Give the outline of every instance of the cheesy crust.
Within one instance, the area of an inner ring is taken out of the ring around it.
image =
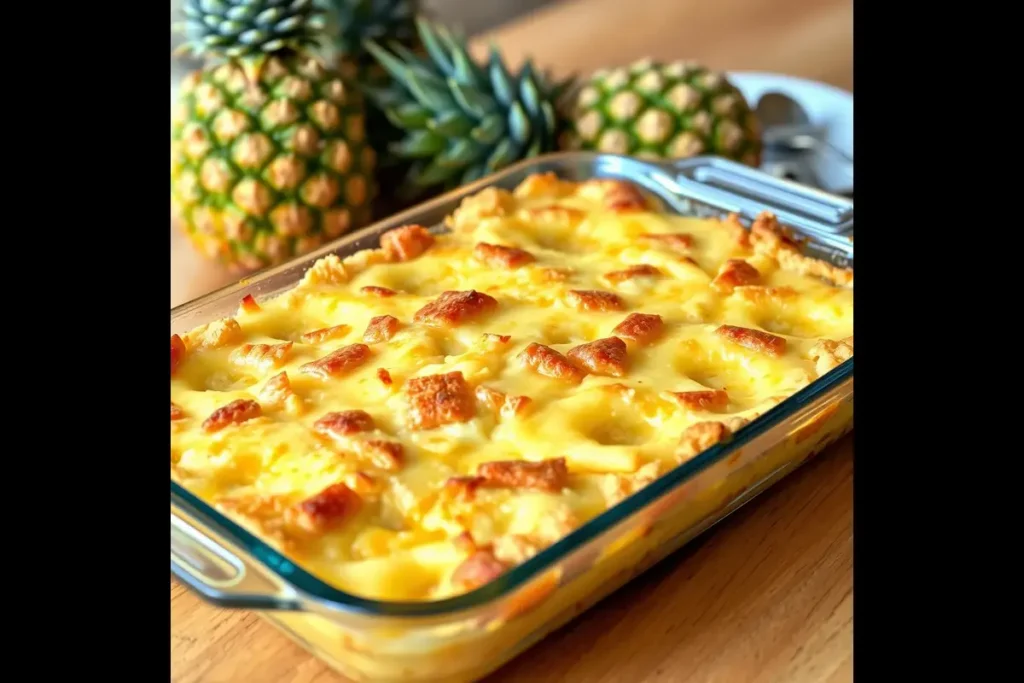
[[[244,298],[236,315],[171,338],[171,478],[259,535],[327,582],[354,595],[381,600],[438,600],[486,583],[738,429],[853,355],[852,271],[808,257],[770,214],[762,214],[747,231],[734,215],[720,220],[661,214],[633,184],[612,180],[571,181],[535,174],[511,192],[492,187],[466,199],[445,222],[449,232],[437,236],[415,224],[385,233],[379,249],[320,259],[293,290],[267,301]]]

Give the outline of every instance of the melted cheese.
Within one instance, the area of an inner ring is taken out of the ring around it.
[[[812,381],[836,363],[816,364],[813,349],[821,340],[838,341],[853,335],[852,289],[819,279],[768,249],[757,249],[727,221],[670,216],[651,210],[618,211],[608,207],[608,187],[540,179],[530,179],[513,194],[490,190],[467,201],[448,223],[453,229],[419,255],[406,261],[387,260],[380,249],[356,254],[327,278],[312,275],[331,264],[322,261],[301,284],[281,297],[240,308],[234,334],[211,334],[210,326],[183,335],[187,349],[171,379],[171,401],[185,414],[171,425],[172,478],[282,549],[304,567],[345,592],[383,600],[435,600],[466,590],[451,579],[474,547],[487,549],[509,566],[523,560],[694,454],[680,447],[680,436],[693,424],[754,418]],[[632,312],[661,316],[665,330],[653,344],[628,344],[628,363],[622,377],[589,373],[577,384],[542,376],[518,359],[529,343],[541,343],[565,355],[576,346],[607,337]],[[472,417],[430,429],[414,428],[404,387],[410,379],[459,371],[469,385],[532,399],[526,411],[497,414],[478,400]],[[565,459],[570,474],[564,489],[554,492],[511,486],[481,488],[465,500],[445,496],[445,483],[453,477],[473,475],[482,462]],[[388,471],[317,433],[312,425],[329,411],[365,410],[381,437],[402,444],[400,467]],[[358,492],[363,501],[338,524],[323,532],[296,531],[287,510],[340,481]],[[391,340],[370,345],[371,359],[343,376],[324,379],[300,372],[301,366],[362,340],[372,317],[392,315],[402,324]],[[413,316],[444,291],[480,291],[497,299],[497,308],[456,327],[418,324]],[[263,415],[210,433],[202,425],[215,410],[238,399],[262,401]],[[714,332],[723,323],[785,338],[785,352],[772,356],[732,341]],[[533,255],[533,262],[512,269],[482,262],[472,255],[479,242],[519,248]],[[728,259],[743,259],[758,271],[757,283],[728,293],[711,284]],[[601,290],[619,295],[622,310],[579,311],[570,303],[569,290]],[[275,345],[293,342],[281,361],[247,362],[238,351],[245,343]],[[726,405],[687,408],[669,392],[725,390]],[[263,387],[283,371],[296,398],[289,408],[269,405]],[[662,274],[610,282],[604,275],[644,263]],[[648,234],[688,234],[693,245],[681,251]],[[341,325],[347,326],[323,341],[303,341],[303,333]],[[363,291],[363,287],[387,287],[397,293],[384,298]],[[485,333],[510,336],[506,343],[484,338]]]

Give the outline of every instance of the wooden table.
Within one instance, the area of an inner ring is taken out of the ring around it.
[[[693,682],[717,681],[750,683],[852,681],[852,439],[848,437],[747,507],[696,544],[670,558],[492,676],[494,681]],[[570,0],[519,20],[477,40],[480,49],[493,38],[513,61],[528,55],[562,73],[627,63],[644,56],[666,59],[689,57],[721,69],[781,72],[852,89],[852,1],[842,0]],[[289,683],[336,682],[343,680],[253,614],[220,610],[207,606],[172,580],[171,678],[177,683]],[[194,256],[183,239],[172,233],[172,307],[232,280]]]

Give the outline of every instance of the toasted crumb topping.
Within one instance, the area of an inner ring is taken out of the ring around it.
[[[747,228],[739,217],[699,218],[663,214],[644,190],[620,179],[576,182],[545,174],[530,176],[514,189],[491,188],[466,199],[444,222],[444,234],[424,225],[406,225],[381,234],[379,248],[318,259],[291,290],[277,294],[261,291],[229,303],[234,315],[171,336],[171,478],[288,556],[296,565],[348,593],[383,601],[439,600],[482,587],[717,444],[729,451],[716,467],[731,474],[757,455],[740,435],[748,424],[853,357],[852,271],[812,258],[772,213],[763,213]],[[645,525],[659,509],[725,505],[728,490],[691,482],[668,492],[643,512]],[[787,436],[788,447],[811,450],[835,436],[837,403]]]

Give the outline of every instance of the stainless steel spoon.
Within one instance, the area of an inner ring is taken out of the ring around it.
[[[827,151],[836,155],[848,164],[853,164],[853,158],[826,140],[826,128],[811,123],[809,116],[802,106],[790,97],[778,92],[770,92],[763,95],[757,103],[756,114],[764,129],[764,145],[772,147],[781,147],[791,150],[808,150]]]
[[[792,98],[777,92],[764,93],[758,101],[755,112],[763,127],[764,154],[762,168],[776,176],[823,189],[830,189],[823,180],[814,161],[814,156],[827,151],[832,153],[841,166],[845,167],[845,175],[852,179],[853,161],[849,156],[825,140],[827,132],[823,127],[812,124],[806,110]],[[840,193],[850,195],[850,190]]]

